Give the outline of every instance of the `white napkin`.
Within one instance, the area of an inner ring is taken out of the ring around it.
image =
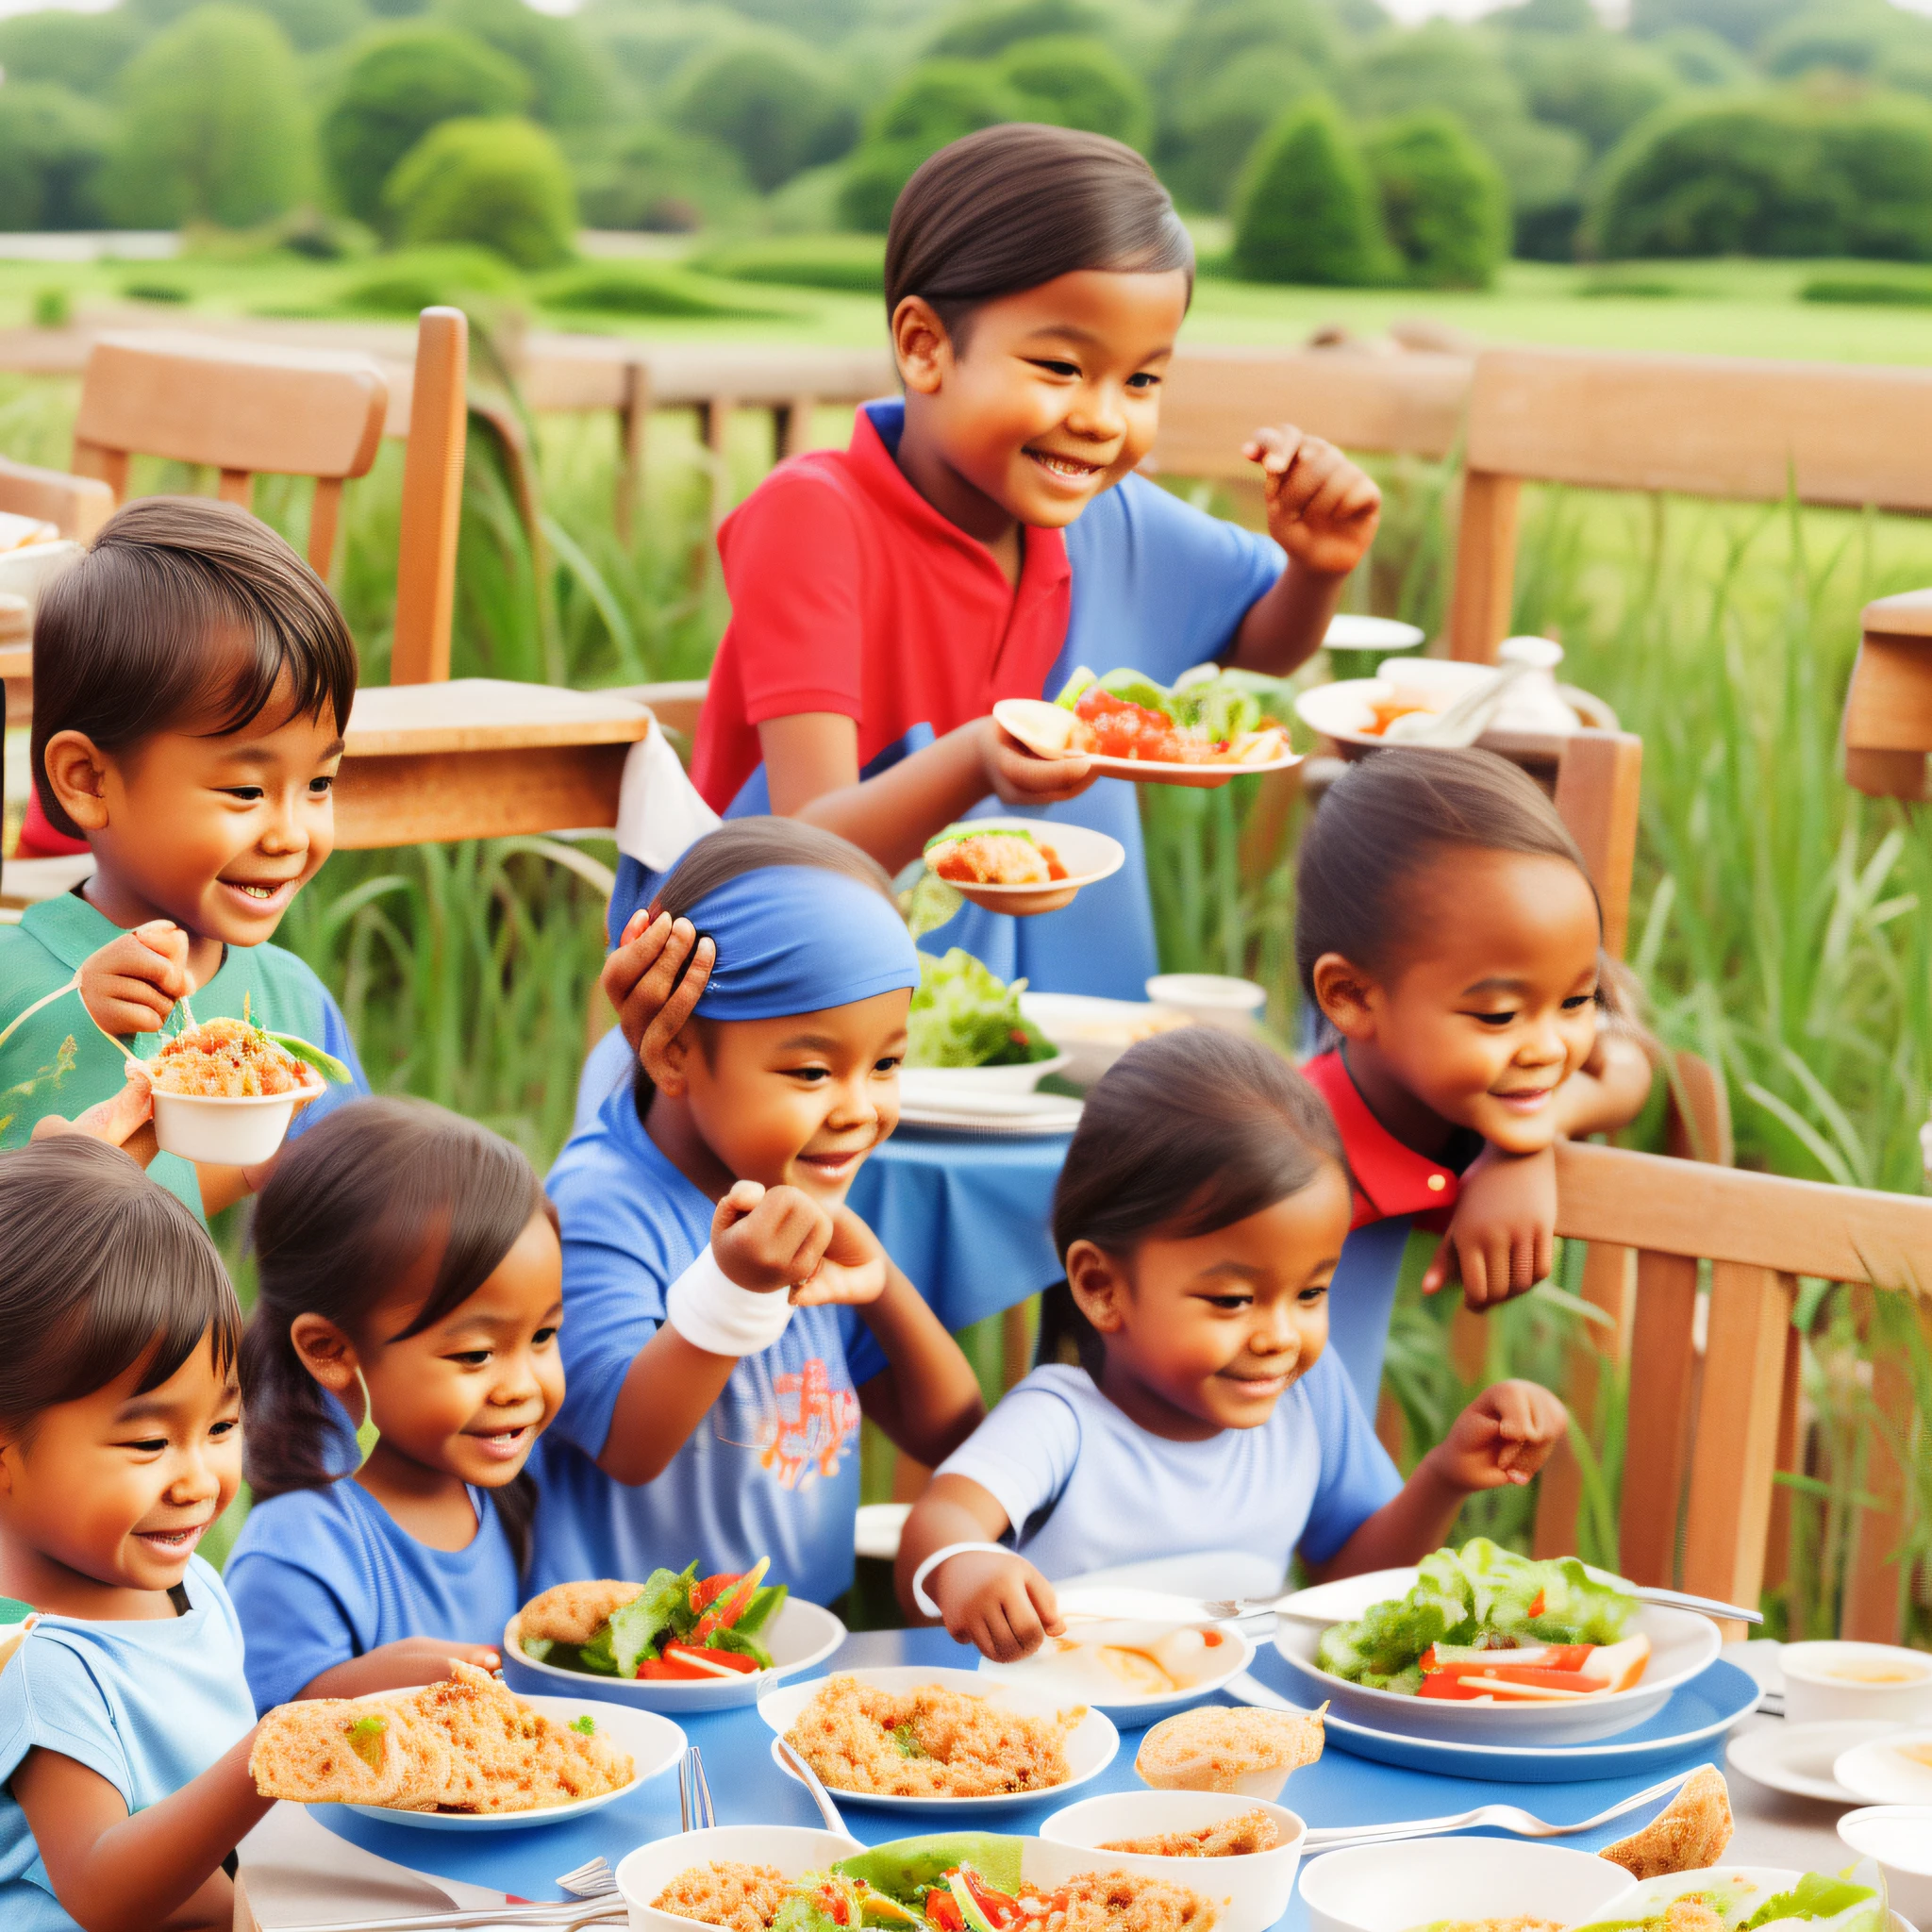
[[[362,1922],[380,1915],[400,1916],[459,1908],[480,1908],[505,1903],[505,1892],[454,1879],[425,1875],[376,1856],[325,1829],[301,1806],[284,1803],[275,1806],[239,1846],[242,1890],[249,1909],[251,1932],[273,1932],[276,1926]]]
[[[694,841],[722,823],[692,785],[654,717],[646,736],[633,745],[625,760],[617,812],[616,840],[619,851],[658,874],[667,872]]]

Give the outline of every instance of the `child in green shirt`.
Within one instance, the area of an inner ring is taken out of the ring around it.
[[[74,1116],[124,1090],[128,1054],[184,1025],[179,1001],[190,995],[195,1020],[246,1016],[318,1043],[352,1068],[355,1088],[334,1088],[307,1116],[366,1086],[339,1008],[307,964],[268,942],[291,901],[333,848],[332,787],[358,672],[353,641],[326,586],[282,539],[238,507],[203,499],[156,497],[130,504],[107,523],[90,552],[46,588],[36,617],[31,770],[42,808],[54,827],[89,842],[96,871],[75,891],[29,908],[17,925],[0,927],[0,1148],[23,1145],[45,1115]],[[197,1166],[155,1149],[151,1125],[127,1144],[157,1180],[199,1214],[211,1214],[259,1185],[263,1171]]]

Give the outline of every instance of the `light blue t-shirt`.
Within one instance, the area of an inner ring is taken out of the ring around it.
[[[1004,1397],[985,1422],[937,1472],[975,1480],[998,1501],[1015,1530],[1015,1547],[1051,1581],[1197,1550],[1240,1550],[1265,1558],[1284,1579],[1296,1548],[1310,1561],[1324,1561],[1401,1489],[1401,1477],[1371,1429],[1338,1357],[1328,1352],[1279,1399],[1269,1421],[1252,1429],[1227,1429],[1200,1441],[1174,1441],[1148,1434],[1102,1393],[1083,1369],[1057,1363],[1038,1368]]]
[[[322,1488],[291,1491],[254,1505],[225,1568],[225,1580],[247,1640],[246,1674],[258,1711],[291,1700],[322,1672],[402,1638],[435,1637],[465,1643],[500,1644],[506,1624],[523,1601],[514,1552],[490,1491],[472,1486],[468,1491],[477,1517],[477,1533],[461,1551],[438,1550],[417,1541],[358,1483],[347,1476]],[[540,1440],[527,1466],[541,1486],[544,1442]]]
[[[562,1220],[565,1319],[558,1335],[567,1374],[567,1397],[552,1428],[536,1522],[532,1589],[583,1577],[642,1578],[656,1566],[738,1571],[769,1555],[772,1577],[811,1602],[829,1603],[850,1587],[854,1564],[853,1534],[859,1488],[858,1385],[885,1369],[884,1355],[854,1309],[829,1307],[797,1308],[778,1342],[738,1362],[717,1402],[658,1478],[633,1488],[596,1469],[622,1386],[635,1357],[663,1320],[667,1291],[708,1243],[714,1205],[649,1141],[627,1080],[567,1144],[545,1183]]]
[[[48,1750],[77,1761],[116,1787],[131,1814],[168,1797],[210,1767],[250,1730],[256,1719],[243,1673],[242,1637],[236,1612],[214,1569],[195,1556],[184,1580],[191,1607],[186,1615],[146,1621],[92,1623],[44,1615],[0,1675],[0,1924],[9,1932],[75,1932],[75,1922],[57,1901],[25,1814],[5,1783],[33,1748]]]

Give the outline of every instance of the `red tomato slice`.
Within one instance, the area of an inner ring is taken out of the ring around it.
[[[693,1613],[701,1613],[727,1589],[739,1581],[741,1573],[721,1573],[699,1581],[692,1586],[691,1593],[691,1605]]]
[[[731,1674],[754,1674],[759,1667],[753,1658],[740,1654],[705,1646],[690,1645],[674,1642],[663,1645],[662,1656],[665,1659],[691,1663],[708,1675],[713,1673],[705,1671],[707,1665]]]
[[[771,1562],[768,1557],[761,1558],[752,1569],[741,1575],[729,1590],[721,1594],[692,1630],[691,1641],[700,1647],[715,1630],[730,1627],[746,1609],[757,1593]]]
[[[637,1670],[637,1677],[641,1680],[698,1681],[711,1679],[716,1674],[697,1664],[671,1657],[641,1660]]]
[[[964,1932],[964,1920],[957,1903],[943,1888],[935,1888],[926,1897],[924,1908],[927,1923],[939,1932]]]

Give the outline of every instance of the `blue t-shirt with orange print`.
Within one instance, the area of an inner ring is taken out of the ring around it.
[[[884,1354],[854,1310],[827,1306],[796,1309],[778,1342],[739,1361],[718,1401],[659,1477],[636,1488],[615,1481],[595,1467],[629,1366],[663,1319],[668,1290],[708,1242],[714,1204],[668,1161],[645,1133],[627,1080],[566,1145],[545,1183],[562,1220],[565,1315],[559,1337],[567,1376],[567,1398],[545,1440],[547,1455],[536,1521],[531,1590],[586,1577],[644,1578],[655,1566],[680,1569],[695,1558],[702,1574],[742,1570],[763,1555],[772,1557],[771,1576],[811,1602],[829,1603],[851,1586],[859,1483],[859,1412],[856,1386],[885,1369]]]

